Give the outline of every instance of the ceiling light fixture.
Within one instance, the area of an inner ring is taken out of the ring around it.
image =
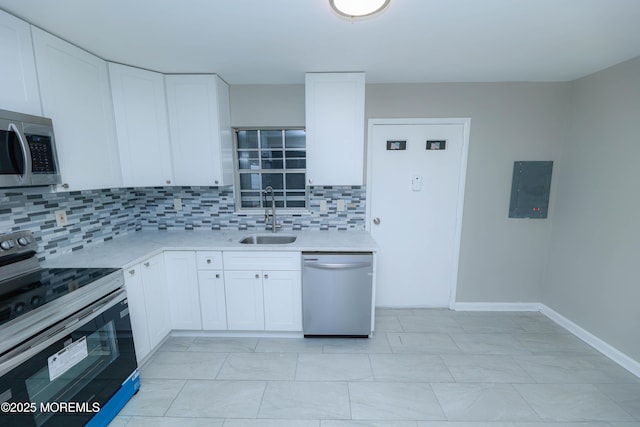
[[[340,15],[352,19],[370,16],[380,12],[388,6],[390,0],[329,0],[329,2],[334,11]]]

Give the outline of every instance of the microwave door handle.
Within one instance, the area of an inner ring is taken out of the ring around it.
[[[23,178],[28,179],[32,175],[31,155],[29,147],[27,143],[24,135],[18,128],[14,123],[10,123],[8,127],[9,131],[12,131],[16,133],[19,142],[22,149],[23,158],[24,166],[24,171]]]

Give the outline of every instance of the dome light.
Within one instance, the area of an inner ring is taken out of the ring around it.
[[[334,11],[340,15],[351,19],[365,17],[378,13],[388,6],[390,0],[329,0],[329,2]]]

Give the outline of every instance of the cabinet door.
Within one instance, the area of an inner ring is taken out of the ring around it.
[[[34,27],[33,31],[44,115],[52,118],[63,185],[59,188],[64,191],[89,189],[114,188],[122,185],[119,155],[115,133],[115,124],[106,62],[62,40]]]
[[[363,185],[364,146],[365,73],[307,73],[305,87],[307,173],[308,183],[312,185]]]
[[[302,331],[301,296],[301,277],[299,271],[263,271],[263,278],[264,310],[265,326],[265,330],[274,331]]]
[[[2,58],[0,65],[0,108],[35,115],[42,115],[35,62],[30,27],[28,23],[0,10],[0,52],[2,52]]]
[[[200,309],[202,320],[202,328],[205,330],[227,330],[226,303],[224,280],[223,271],[207,270],[198,272],[198,279],[200,294]]]
[[[231,131],[230,127],[228,86],[216,75],[165,75],[171,146],[172,161],[174,176],[174,184],[187,186],[196,185],[219,186],[232,184],[233,175]]]
[[[162,74],[117,64],[109,63],[109,71],[115,115],[118,145],[120,153],[123,180],[124,186],[159,186],[172,184],[172,174],[164,83],[164,79]]]
[[[161,253],[142,263],[141,272],[145,298],[150,345],[152,349],[161,342],[169,333],[171,329],[171,320],[163,254]]]
[[[196,256],[194,251],[166,251],[164,254],[167,283],[171,316],[171,323],[172,329],[179,330],[198,330],[202,329],[202,325],[200,313],[200,300],[196,262]]]
[[[261,272],[249,271],[225,271],[225,289],[228,330],[264,330],[264,320],[263,297]]]
[[[143,288],[142,277],[140,273],[140,266],[136,265],[125,272],[125,284],[127,295],[132,332],[135,348],[137,361],[139,362],[147,356],[151,350],[149,337],[145,297]]]

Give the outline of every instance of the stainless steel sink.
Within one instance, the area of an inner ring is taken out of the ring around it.
[[[247,236],[241,239],[239,243],[244,244],[255,244],[259,245],[266,244],[285,244],[292,243],[296,241],[296,236],[286,235],[250,235],[252,236]]]

